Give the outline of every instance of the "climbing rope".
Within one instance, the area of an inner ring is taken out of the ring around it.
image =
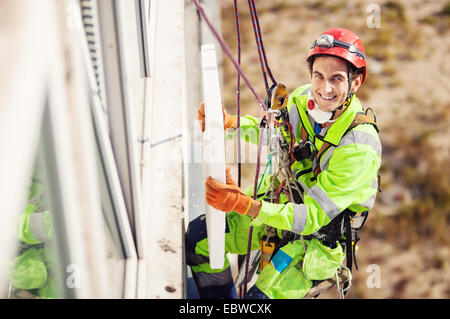
[[[274,78],[268,64],[265,50],[263,40],[260,24],[258,13],[255,5],[254,0],[248,0],[249,8],[251,16],[252,24],[254,32],[257,48],[264,81],[267,94],[268,94],[270,89],[267,78],[267,73],[272,80],[272,85],[277,83]]]
[[[240,75],[244,80],[261,107],[265,111],[267,111],[267,107],[265,105],[263,101],[254,88],[241,68],[239,64],[235,59],[228,46],[215,28],[211,23],[203,9],[197,0],[192,0],[198,11],[200,15],[208,26],[211,31],[216,39],[219,43],[221,47],[224,52],[228,57]]]
[[[237,116],[237,137],[238,143],[237,147],[238,165],[238,186],[241,187],[241,152],[240,117],[241,114],[240,109],[240,81],[241,77],[239,72],[237,75],[236,94]],[[238,62],[239,67],[241,64],[241,51],[240,28],[240,24],[238,8],[237,4],[237,0],[234,0],[234,6],[236,26],[237,39],[238,57]]]
[[[241,77],[239,72],[237,73],[236,94],[237,118],[237,139],[238,143],[237,147],[238,167],[238,186],[241,187],[242,176],[241,153],[241,139],[240,118],[241,114],[240,105],[240,81]],[[240,26],[240,22],[238,8],[237,4],[237,0],[234,0],[234,7],[236,27],[237,41],[238,60],[238,64],[241,65],[241,49]],[[239,296],[242,300],[243,296],[243,287],[239,286]],[[241,259],[238,258],[238,266],[241,267]],[[242,277],[246,275],[241,271],[240,274],[242,273]]]
[[[238,36],[238,61],[235,60],[228,46],[209,20],[203,9],[197,0],[192,0],[198,12],[208,26],[211,31],[225,53],[233,64],[238,73],[237,93],[238,107],[238,125],[237,125],[239,137],[240,125],[240,77],[242,77],[255,97],[263,111],[262,118],[259,128],[259,139],[257,153],[256,171],[255,175],[254,186],[253,199],[256,200],[257,196],[259,175],[260,171],[263,134],[264,130],[269,128],[270,119],[272,111],[268,109],[268,105],[266,105],[253,87],[240,66],[240,39],[238,7],[236,0],[234,1],[235,9],[236,21]],[[255,37],[257,44],[258,52],[266,89],[266,93],[269,94],[270,90],[267,79],[266,71],[275,86],[276,82],[269,68],[262,38],[262,34],[257,11],[253,0],[248,0]],[[253,230],[252,226],[249,227],[249,237],[247,251],[247,256],[245,266],[245,274],[244,287],[241,293],[241,299],[247,291],[248,274],[249,264],[249,258],[251,251],[251,242]],[[240,178],[237,180],[240,182]]]

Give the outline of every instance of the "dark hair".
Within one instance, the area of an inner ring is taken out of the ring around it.
[[[351,79],[353,79],[360,74],[363,75],[365,70],[365,67],[358,68],[351,63],[340,57],[332,55],[324,54],[318,54],[310,57],[307,61],[310,74],[311,75],[312,75],[313,69],[314,60],[319,57],[330,57],[328,56],[334,57],[340,59],[345,62],[346,62],[347,66],[347,69],[351,77]]]

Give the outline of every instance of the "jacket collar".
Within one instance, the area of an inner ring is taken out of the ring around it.
[[[358,98],[353,94],[349,105],[333,124],[329,128],[326,133],[326,134],[321,140],[336,146],[338,145],[342,137],[349,127],[358,112],[362,112],[362,107],[360,103]],[[307,90],[305,96],[305,90],[301,95],[294,97],[298,109],[302,124],[305,128],[309,136],[315,136],[315,134],[308,116],[306,102],[307,104]]]
[[[331,126],[328,130],[323,140],[333,145],[338,145],[342,137],[350,126],[355,117],[357,113],[362,111],[362,107],[357,97],[353,94],[349,105],[344,111]]]

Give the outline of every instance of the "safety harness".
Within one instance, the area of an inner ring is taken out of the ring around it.
[[[357,271],[358,269],[356,258],[356,246],[360,239],[359,234],[368,217],[368,211],[360,213],[354,212],[347,208],[328,224],[315,233],[307,236],[303,236],[302,240],[309,240],[316,238],[324,245],[331,248],[336,248],[337,242],[345,248],[346,256],[346,267],[350,273],[354,262]],[[267,256],[263,257],[267,252],[272,251],[269,261],[273,258],[279,249],[289,242],[299,239],[301,236],[292,232],[284,232],[282,238],[266,236],[262,238],[261,251],[261,267],[264,267],[268,262],[263,263],[263,259],[267,260]],[[358,125],[367,124],[372,124],[378,133],[379,131],[376,122],[375,113],[373,118],[367,115],[367,111],[373,110],[369,108],[363,113],[357,113],[355,117],[343,135],[344,136]],[[319,165],[322,155],[333,145],[325,141],[320,149],[315,155],[313,166],[315,180],[322,170]],[[306,141],[310,137],[302,124],[300,135],[301,141]],[[347,281],[341,290],[344,296],[348,290],[349,281]],[[294,196],[296,204],[302,202],[299,196]],[[267,230],[273,234],[273,228]],[[339,279],[335,282],[339,286]],[[378,176],[378,182],[380,182],[380,176]],[[266,247],[271,247],[273,242],[273,249]],[[281,192],[278,189],[276,193]]]

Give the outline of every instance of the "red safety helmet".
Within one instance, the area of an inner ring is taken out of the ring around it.
[[[309,60],[312,56],[322,54],[336,56],[346,60],[357,68],[364,68],[362,83],[365,81],[367,69],[366,56],[364,47],[359,37],[350,30],[342,28],[334,28],[324,32],[315,40],[306,60]]]

